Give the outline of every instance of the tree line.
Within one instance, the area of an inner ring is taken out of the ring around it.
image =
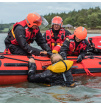
[[[49,23],[49,26],[48,24],[47,28],[51,27],[51,21],[54,16],[58,16],[62,17],[63,21],[63,23],[64,25],[69,24],[70,24],[75,27],[82,26],[86,27],[88,29],[101,29],[101,11],[100,7],[94,7],[96,8],[83,9],[76,11],[75,8],[72,12],[71,10],[69,13],[62,12],[64,13],[50,13],[46,15],[44,15],[44,16]],[[0,32],[6,28],[10,29],[9,28],[15,23],[11,23],[9,24],[0,24]]]
[[[51,20],[54,16],[58,16],[62,17],[63,21],[63,23],[64,25],[69,24],[70,24],[75,27],[76,25],[76,27],[79,26],[83,26],[90,29],[101,29],[101,11],[100,7],[94,7],[96,8],[82,9],[77,11],[74,9],[75,10],[68,12],[70,13],[64,13],[66,12],[62,13],[58,14],[59,13],[48,13],[50,14],[43,16],[48,20],[49,24],[51,24]]]

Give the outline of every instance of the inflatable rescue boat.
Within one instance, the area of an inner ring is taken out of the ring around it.
[[[29,57],[27,56],[16,55],[0,53],[0,85],[6,85],[18,83],[22,82],[26,82],[27,81],[28,67],[28,63]],[[68,60],[70,60],[74,61],[73,65],[71,69],[71,71],[74,77],[75,76],[85,75],[92,76],[101,76],[101,36],[94,36],[96,37],[92,37],[88,38],[89,43],[93,46],[94,46],[93,49],[90,54],[87,55],[89,56],[85,56],[85,58],[81,61],[83,62],[78,63],[76,62],[77,56],[67,56]],[[36,63],[37,69],[37,73],[42,72],[50,65],[51,65],[51,63],[50,59],[46,56],[33,56],[35,55],[31,56],[34,58]],[[92,54],[92,52],[94,53],[96,54]]]
[[[6,85],[18,83],[22,82],[26,82],[27,81],[28,67],[28,62],[29,58],[28,56],[14,55],[9,54],[11,55],[9,55],[1,53],[0,54],[0,85]],[[74,63],[72,69],[71,69],[73,76],[85,75],[94,76],[101,76],[101,56],[91,55],[89,56],[85,56],[85,57],[82,61],[81,63],[76,63],[76,61],[77,57],[75,56],[67,56],[68,60],[70,60],[74,61]],[[35,60],[37,68],[37,73],[44,72],[42,71],[46,70],[47,66],[49,66],[51,63],[50,59],[46,56],[34,56],[33,54],[33,57]]]

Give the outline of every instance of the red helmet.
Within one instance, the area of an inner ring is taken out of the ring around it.
[[[62,26],[63,22],[62,18],[59,16],[55,16],[52,20],[52,25],[57,24]]]
[[[86,28],[85,28],[81,26],[77,28],[76,28],[74,32],[74,34],[77,38],[82,40],[86,38],[87,36],[87,32]]]
[[[29,27],[31,28],[34,24],[35,25],[40,26],[42,22],[41,16],[39,14],[35,13],[29,13],[26,18],[27,19],[25,19],[28,26]]]

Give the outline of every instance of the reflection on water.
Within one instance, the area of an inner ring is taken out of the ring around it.
[[[46,87],[45,85],[39,84],[28,83],[28,82],[18,84],[7,86],[0,86],[0,103],[61,103],[59,102],[66,103],[97,103],[101,103],[101,77],[97,77],[81,76],[77,76],[79,77],[74,77],[75,80],[77,85],[75,88],[62,87],[60,86]],[[0,52],[5,50],[4,40],[7,34],[0,34]],[[95,36],[95,34],[90,34],[87,36]],[[37,47],[36,44],[37,43],[35,43],[31,45]]]

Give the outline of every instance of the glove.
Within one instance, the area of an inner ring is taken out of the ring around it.
[[[57,54],[59,52],[55,50],[52,50],[52,54],[53,53]]]
[[[36,64],[34,63],[29,62],[28,65],[28,70],[29,68],[28,75],[28,76],[33,75],[36,73]]]
[[[82,61],[82,56],[80,54],[77,59],[77,63],[78,63]]]
[[[67,60],[67,54],[65,52],[61,52],[60,55],[62,56],[63,60]]]

